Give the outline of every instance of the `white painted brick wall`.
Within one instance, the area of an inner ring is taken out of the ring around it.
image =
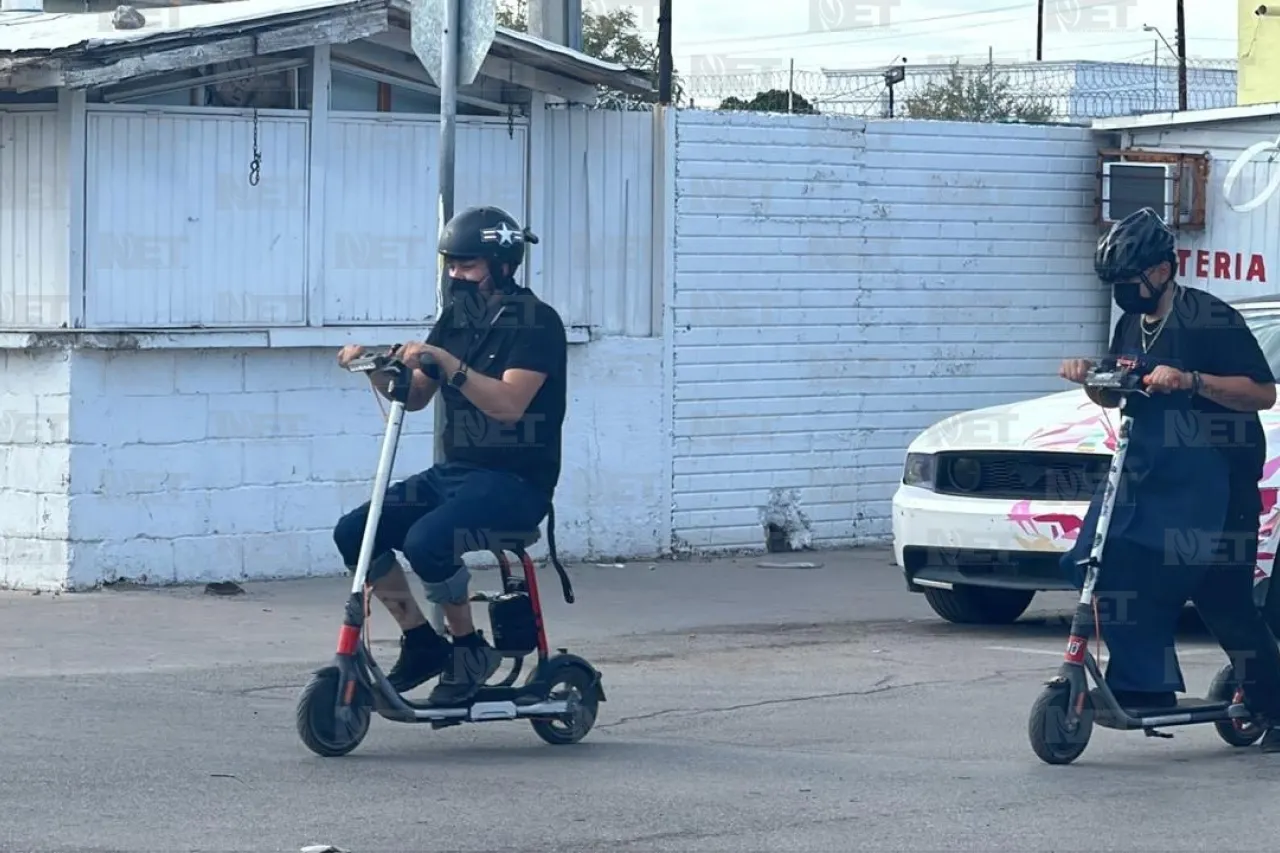
[[[5,484],[0,493],[0,583],[16,587],[83,588],[119,579],[159,583],[332,574],[343,571],[331,538],[339,515],[368,500],[384,424],[378,403],[364,379],[337,370],[334,349],[250,351],[84,351],[7,355],[0,386],[6,428],[0,438]],[[565,559],[658,554],[666,523],[659,486],[667,445],[658,428],[662,387],[661,340],[617,338],[570,350],[571,390],[562,478],[557,498],[557,545]],[[431,411],[408,415],[394,476],[405,476],[432,464]],[[546,540],[531,550],[544,555]]]
[[[49,589],[62,586],[68,562],[68,506],[66,494],[70,475],[70,445],[68,441],[68,415],[72,360],[63,353],[41,351],[32,353],[0,351],[0,588],[15,586]]]
[[[890,500],[899,479],[905,447],[918,431],[954,412],[1060,390],[1056,365],[1065,355],[1097,353],[1107,340],[1107,296],[1093,281],[1091,215],[1096,147],[1083,129],[916,122],[860,122],[838,117],[788,117],[689,111],[677,121],[673,539],[696,550],[762,546],[762,510],[775,493],[804,512],[814,544],[848,543],[888,536]]]

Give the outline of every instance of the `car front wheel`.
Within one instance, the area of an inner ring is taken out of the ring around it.
[[[958,624],[1012,624],[1026,611],[1035,594],[1034,590],[1015,590],[957,585],[949,590],[929,587],[924,590],[926,600],[937,615],[950,622]]]

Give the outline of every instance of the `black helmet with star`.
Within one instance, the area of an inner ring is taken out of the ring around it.
[[[539,239],[526,228],[522,228],[513,217],[501,209],[493,206],[477,206],[461,211],[448,221],[439,239],[438,252],[448,261],[462,261],[476,259],[484,259],[489,262],[491,275],[496,279],[501,277],[501,265],[506,264],[510,267],[509,273],[512,277],[524,258],[526,244],[536,244]]]

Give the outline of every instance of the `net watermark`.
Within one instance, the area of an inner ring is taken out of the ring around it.
[[[458,411],[453,420],[453,440],[456,448],[520,449],[527,450],[545,447],[550,436],[545,417],[537,414],[528,414],[515,424],[503,424],[475,411]]]
[[[1136,6],[1137,0],[1109,0],[1102,2],[1095,0],[1046,0],[1044,10],[1044,28],[1046,32],[1069,33],[1100,33],[1121,31],[1128,28],[1130,10]]]
[[[582,0],[581,6],[584,16],[589,14],[594,17],[611,17],[622,11],[628,11],[634,23],[634,29],[642,33],[656,32],[659,26],[660,6],[659,0],[611,0]]]
[[[762,57],[734,56],[719,54],[696,54],[689,57],[690,74],[694,77],[716,77],[753,74],[770,74],[788,68],[788,61],[777,57]]]
[[[333,253],[333,267],[342,270],[398,270],[419,269],[435,263],[433,242],[419,236],[390,236],[376,233],[340,232],[334,236]]]
[[[263,295],[223,291],[215,294],[214,305],[214,316],[220,320],[267,324],[301,321],[306,318],[306,298],[302,295]]]
[[[12,326],[16,325],[55,326],[67,322],[70,317],[70,299],[64,295],[0,293],[0,325]]]
[[[95,268],[127,271],[170,270],[181,269],[186,266],[189,258],[189,240],[185,237],[173,237],[125,232],[103,232],[98,234],[92,244],[95,250],[91,254]]]
[[[902,0],[809,0],[809,32],[842,32],[870,28],[884,29],[892,26],[894,13],[901,6]]]
[[[1240,449],[1265,445],[1265,440],[1254,413],[1223,412],[1215,413],[1192,410],[1176,410],[1165,413],[1164,426],[1164,442],[1167,447],[1196,448]]]
[[[929,439],[941,450],[1001,449],[1017,444],[1016,433],[1019,415],[1011,413],[984,413],[954,416],[936,424],[929,430]]]
[[[300,175],[290,172],[281,173],[277,170],[262,174],[260,181],[256,186],[248,183],[247,172],[230,173],[220,173],[215,177],[214,196],[216,208],[219,212],[291,211],[301,213],[306,210],[308,189],[305,175]]]

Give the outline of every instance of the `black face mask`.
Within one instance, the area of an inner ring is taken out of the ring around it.
[[[480,289],[480,283],[458,278],[449,278],[451,300],[455,310],[455,321],[461,326],[476,328],[482,321],[486,312],[488,300]]]
[[[1168,282],[1157,290],[1153,284],[1148,283],[1148,289],[1154,292],[1151,296],[1142,296],[1141,282],[1124,282],[1115,284],[1113,288],[1113,297],[1116,304],[1123,312],[1131,314],[1151,314],[1157,310],[1160,300],[1168,286]]]

